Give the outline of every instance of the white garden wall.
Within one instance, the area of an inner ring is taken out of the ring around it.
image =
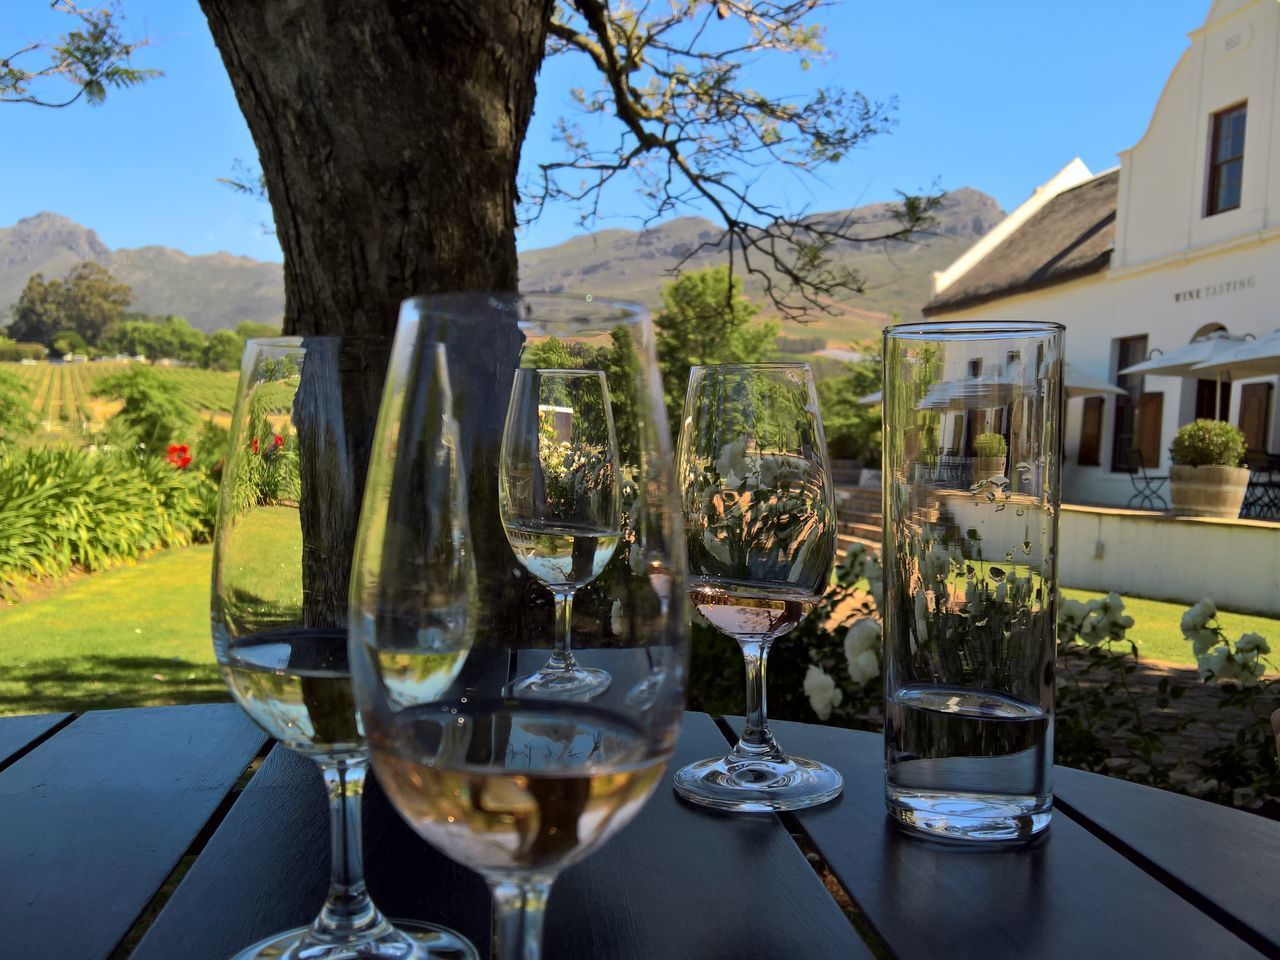
[[[1259,521],[1176,518],[1151,513],[1073,505],[1061,507],[1059,541],[1059,579],[1062,586],[1189,603],[1208,597],[1223,609],[1280,616],[1280,524]]]

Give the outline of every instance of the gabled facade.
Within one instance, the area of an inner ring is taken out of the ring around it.
[[[1177,427],[1199,415],[1213,415],[1214,383],[1170,377],[1122,377],[1117,372],[1158,350],[1166,352],[1212,330],[1258,336],[1280,328],[1280,0],[1216,0],[1168,80],[1144,135],[1121,156],[1119,168],[1093,176],[1078,159],[1060,171],[991,233],[934,279],[934,296],[924,310],[930,319],[996,318],[1054,320],[1067,326],[1067,358],[1075,368],[1125,389],[1123,396],[1074,398],[1068,403],[1063,496],[1077,502],[1125,505],[1135,492],[1129,473],[1136,449],[1150,472],[1168,474],[1168,448]],[[1230,384],[1223,393],[1222,417],[1245,427],[1254,457],[1280,452],[1279,377],[1262,377]]]

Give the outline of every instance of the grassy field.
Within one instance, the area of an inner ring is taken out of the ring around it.
[[[212,548],[206,545],[167,551],[130,566],[76,579],[0,612],[0,715],[227,700],[228,696],[216,667],[209,630],[209,582]],[[1182,639],[1178,624],[1184,605],[1128,598],[1125,610],[1136,618],[1131,633],[1143,658],[1194,666],[1189,643]],[[1274,642],[1280,641],[1280,620],[1223,613],[1222,621],[1232,639],[1245,631],[1259,632]],[[297,557],[287,556],[288,546],[256,524],[264,548],[254,566],[296,569]],[[296,523],[296,513],[285,510],[273,519]],[[1086,600],[1096,595],[1068,589],[1067,596]],[[264,511],[259,523],[276,526]],[[258,583],[260,597],[267,584],[268,577]],[[292,589],[282,581],[274,590]]]
[[[82,578],[53,589],[49,594],[0,611],[0,714],[71,711],[229,699],[215,663],[209,629],[209,582],[212,547],[207,545],[167,551],[133,565]]]
[[[213,655],[209,614],[212,546],[168,550],[133,565],[73,580],[40,597],[0,610],[0,714],[97,709],[219,700],[228,698]],[[301,605],[301,548],[297,509],[266,507],[250,511],[232,532],[229,545],[239,559],[227,565],[228,583],[235,605],[234,614],[246,622],[265,623],[256,610],[277,611]]]

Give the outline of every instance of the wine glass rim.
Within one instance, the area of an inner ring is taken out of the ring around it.
[[[729,363],[699,364],[691,366],[690,370],[730,370],[734,371],[741,370],[746,371],[764,369],[783,369],[810,370],[810,364],[806,362],[794,361],[767,361],[754,363]]]
[[[521,325],[560,324],[577,322],[594,323],[607,322],[610,326],[638,324],[649,319],[651,310],[641,303],[622,299],[600,298],[590,294],[570,294],[541,291],[501,292],[469,291],[445,291],[408,297],[402,303],[402,309],[411,307],[455,320],[494,319],[490,316],[468,312],[458,306],[520,304],[524,309],[517,319]],[[539,303],[555,305],[561,309],[573,305],[580,311],[579,315],[550,318],[539,317],[537,307]]]
[[[1065,331],[1064,324],[1052,321],[1009,319],[973,319],[950,321],[913,321],[890,326],[885,329],[885,339],[935,340],[940,339],[1009,339],[1047,336]]]
[[[542,375],[549,374],[565,376],[598,377],[605,377],[605,372],[599,369],[591,368],[551,368],[529,367],[518,367],[515,374],[535,372]]]

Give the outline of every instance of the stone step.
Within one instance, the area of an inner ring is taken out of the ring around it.
[[[838,526],[838,536],[850,536],[874,539],[878,542],[882,537],[882,525],[878,523],[858,522],[852,522],[842,521]]]

